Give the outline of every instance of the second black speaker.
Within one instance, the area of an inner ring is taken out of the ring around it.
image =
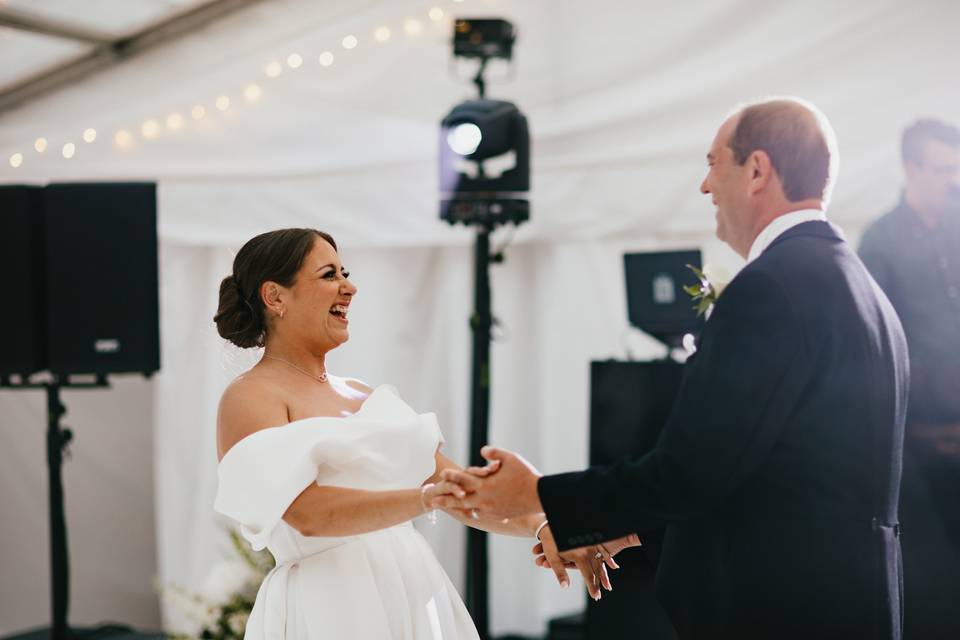
[[[160,369],[156,189],[153,183],[78,184],[50,184],[44,189],[43,202],[45,229],[43,251],[46,255],[48,368],[55,373],[107,373],[138,372],[148,375]]]

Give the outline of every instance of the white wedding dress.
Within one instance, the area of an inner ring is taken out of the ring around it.
[[[369,533],[343,537],[305,537],[281,519],[290,504],[310,483],[368,490],[392,490],[418,487],[435,472],[435,450],[443,440],[434,414],[416,414],[390,386],[378,386],[355,414],[342,418],[316,417],[262,430],[245,437],[226,453],[218,467],[219,484],[214,509],[240,523],[242,533],[255,549],[269,548],[278,565],[263,581],[247,624],[245,639],[416,640],[473,640],[479,637],[463,603],[428,544],[410,522]]]

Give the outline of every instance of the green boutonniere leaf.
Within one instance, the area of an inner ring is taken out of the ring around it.
[[[691,298],[694,303],[694,308],[698,316],[705,314],[716,302],[718,298],[718,294],[716,288],[705,275],[702,270],[692,265],[688,264],[686,266],[692,271],[699,281],[699,284],[683,286],[683,289]]]

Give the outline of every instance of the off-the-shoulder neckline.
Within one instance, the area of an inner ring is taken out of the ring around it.
[[[359,416],[366,407],[369,401],[382,389],[390,389],[395,391],[395,386],[388,384],[381,384],[373,388],[354,413],[344,416],[312,416],[291,421],[280,425],[276,425],[257,430],[245,436],[236,442],[223,456],[218,462],[218,467],[223,464],[229,455],[242,444],[260,434],[264,434],[272,432],[277,429],[284,429],[303,422],[315,420],[348,420],[353,418]]]

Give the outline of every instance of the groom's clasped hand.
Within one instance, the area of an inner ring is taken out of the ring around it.
[[[502,520],[543,512],[537,489],[537,483],[542,474],[520,455],[504,449],[487,446],[480,451],[489,464],[483,467],[470,467],[464,470],[447,469],[442,472],[442,480],[459,486],[464,494],[461,498],[451,494],[436,499],[435,503],[445,510],[462,512],[476,518],[481,515]],[[536,565],[553,571],[562,587],[566,588],[570,584],[567,569],[575,568],[580,571],[590,596],[596,600],[601,598],[601,588],[613,591],[607,569],[619,569],[613,557],[624,548],[642,545],[636,534],[599,544],[559,551],[549,524],[545,524],[538,532],[539,542],[533,549]]]

